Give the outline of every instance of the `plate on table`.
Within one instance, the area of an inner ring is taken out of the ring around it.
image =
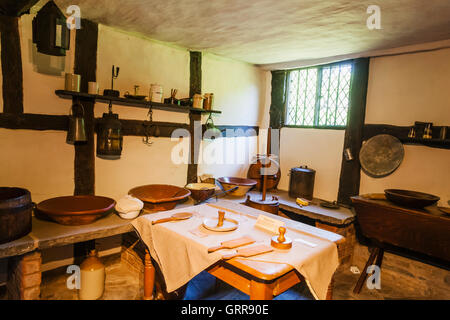
[[[223,232],[231,231],[236,230],[239,224],[239,222],[233,219],[228,218],[224,218],[223,225],[219,227],[218,224],[218,218],[205,218],[203,222],[203,226],[207,229],[212,231]]]

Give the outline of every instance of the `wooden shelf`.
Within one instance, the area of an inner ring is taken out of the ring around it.
[[[403,144],[414,145],[420,145],[428,147],[444,149],[450,149],[450,141],[447,134],[447,139],[441,139],[437,138],[442,127],[443,126],[433,126],[433,134],[434,138],[430,139],[416,138],[408,138],[408,133],[412,126],[399,126],[380,124],[366,124],[364,127],[364,140],[367,140],[372,137],[379,134],[388,134],[397,137]],[[422,135],[419,131],[418,136]]]
[[[444,139],[446,140],[438,139],[433,139],[413,138],[401,138],[402,143],[407,144],[421,145],[438,148],[449,149],[450,149],[450,139]]]
[[[108,96],[100,95],[94,95],[86,93],[69,91],[63,90],[56,90],[55,92],[60,98],[69,99],[76,98],[94,100],[92,101],[99,102],[108,104],[111,102],[115,105],[119,105],[140,108],[149,109],[150,105],[154,109],[155,109],[173,112],[194,113],[216,113],[220,115],[221,111],[215,110],[207,110],[196,108],[184,106],[180,106],[176,105],[153,102],[142,100],[136,100],[119,97]]]

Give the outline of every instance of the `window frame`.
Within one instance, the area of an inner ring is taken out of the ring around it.
[[[352,68],[351,71],[350,83],[349,92],[349,100],[351,96],[353,78],[354,76],[353,59],[349,60],[335,62],[327,64],[315,65],[306,67],[298,68],[287,70],[286,81],[287,86],[286,91],[285,109],[284,122],[283,127],[290,128],[315,129],[338,130],[345,130],[348,125],[348,120],[349,112],[347,112],[347,124],[343,126],[335,125],[332,126],[328,125],[297,125],[287,124],[289,115],[288,109],[289,99],[289,78],[290,72],[303,70],[315,68],[318,69],[318,82],[321,81],[323,68],[332,67],[339,65],[345,65],[350,64]],[[316,102],[314,118],[318,115],[316,114],[318,106],[320,99],[316,99],[315,104]],[[350,109],[351,100],[347,109]],[[315,89],[319,91],[319,88]],[[317,98],[317,92],[316,95]],[[316,119],[313,120],[316,121]]]

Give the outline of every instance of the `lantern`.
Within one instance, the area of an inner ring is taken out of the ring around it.
[[[66,56],[66,50],[69,50],[70,42],[70,31],[67,27],[66,18],[59,8],[56,5],[53,1],[49,1],[37,14],[33,20],[33,43],[35,43],[37,47],[37,51],[44,54],[56,56]]]
[[[110,108],[108,113],[104,113],[102,118],[99,123],[99,126],[97,136],[97,157],[105,159],[112,160],[119,159],[121,155],[123,143],[122,128],[117,114],[112,113],[110,104]]]

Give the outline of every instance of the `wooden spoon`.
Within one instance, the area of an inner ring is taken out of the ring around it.
[[[176,213],[174,214],[170,217],[152,221],[152,225],[166,222],[175,221],[184,220],[188,219],[192,217],[192,213],[186,212],[179,212],[181,213]]]
[[[233,254],[224,255],[221,257],[225,260],[231,259],[235,257],[249,257],[269,252],[273,251],[273,248],[267,246],[262,244],[263,245],[259,245],[247,248],[237,250],[237,252]]]
[[[245,236],[240,238],[223,242],[219,246],[213,247],[208,248],[208,253],[214,252],[221,249],[233,249],[242,246],[254,243],[255,241],[254,239],[248,236]]]

